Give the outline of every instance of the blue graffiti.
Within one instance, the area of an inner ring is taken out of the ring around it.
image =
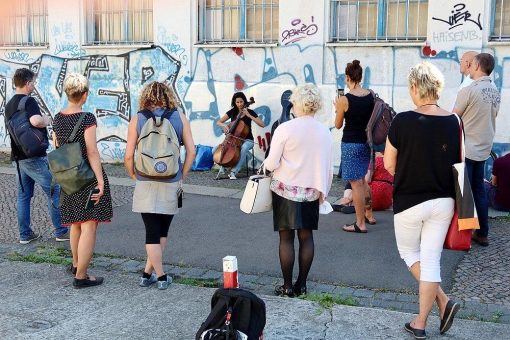
[[[9,60],[23,63],[27,63],[33,61],[34,59],[30,57],[28,53],[17,50],[13,51],[5,52],[5,58]]]
[[[160,27],[158,30],[158,40],[161,46],[165,47],[170,53],[178,58],[182,63],[182,65],[188,65],[188,56],[185,49],[178,41],[178,37],[174,34],[169,35],[164,27]]]
[[[74,42],[70,41],[64,41],[62,42],[57,42],[55,45],[54,54],[58,56],[59,55],[66,54],[66,56],[73,57],[78,57],[82,56],[86,54],[86,51],[80,47],[80,45]]]

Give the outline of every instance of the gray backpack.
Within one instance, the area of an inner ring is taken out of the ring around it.
[[[174,178],[177,174],[179,170],[180,144],[177,134],[169,119],[174,114],[178,114],[177,110],[172,112],[168,110],[160,117],[157,117],[149,110],[140,111],[147,119],[142,128],[137,141],[135,153],[135,170],[141,176],[156,179],[167,179]]]

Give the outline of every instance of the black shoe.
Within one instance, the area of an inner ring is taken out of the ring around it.
[[[447,332],[450,328],[453,322],[455,315],[459,310],[460,308],[460,304],[451,300],[449,300],[445,308],[445,311],[442,319],[440,325],[440,334],[443,334]]]
[[[275,289],[275,295],[283,297],[294,297],[295,295],[292,288],[284,288],[283,284],[282,286],[277,286]]]
[[[480,245],[480,246],[487,247],[489,244],[487,237],[483,237],[479,236],[475,231],[472,235],[472,240],[476,243]]]
[[[341,212],[345,214],[351,214],[355,213],[355,207],[353,206],[343,206],[345,207],[341,208]]]
[[[406,323],[404,329],[405,327],[405,330],[413,335],[415,339],[426,339],[426,333],[424,329],[418,329],[414,328],[409,324],[411,323]]]
[[[306,295],[307,293],[307,289],[306,285],[304,286],[299,286],[296,284],[294,284],[292,288],[294,295],[297,297],[301,295]]]
[[[94,280],[92,280],[88,277],[84,279],[78,279],[74,278],[73,283],[73,287],[77,289],[85,288],[100,285],[103,283],[104,279],[103,277],[97,277],[96,276]]]
[[[66,270],[67,272],[71,274],[76,275],[77,269],[77,267],[74,267],[72,263],[71,263]]]

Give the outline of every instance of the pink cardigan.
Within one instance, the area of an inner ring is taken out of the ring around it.
[[[302,116],[286,122],[278,126],[273,135],[271,142],[270,152],[264,163],[266,170],[273,171],[273,177],[287,185],[318,189],[326,198],[330,189],[333,176],[333,143],[331,134],[328,128],[311,116]]]

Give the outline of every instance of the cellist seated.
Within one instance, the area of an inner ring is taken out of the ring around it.
[[[265,126],[263,121],[258,116],[256,112],[247,108],[249,104],[245,95],[243,92],[235,92],[231,101],[231,109],[224,114],[217,123],[224,131],[227,136],[231,131],[232,127],[225,123],[229,119],[231,124],[237,119],[239,114],[241,120],[248,127],[248,132],[244,140],[240,140],[241,144],[239,161],[232,167],[229,175],[229,179],[234,180],[238,178],[236,176],[240,170],[242,165],[245,161],[249,151],[253,148],[254,144],[252,130],[252,121],[261,127]],[[218,147],[216,147],[212,154],[214,154]],[[219,163],[217,164],[221,165],[223,164]],[[221,170],[223,170],[223,165]]]

